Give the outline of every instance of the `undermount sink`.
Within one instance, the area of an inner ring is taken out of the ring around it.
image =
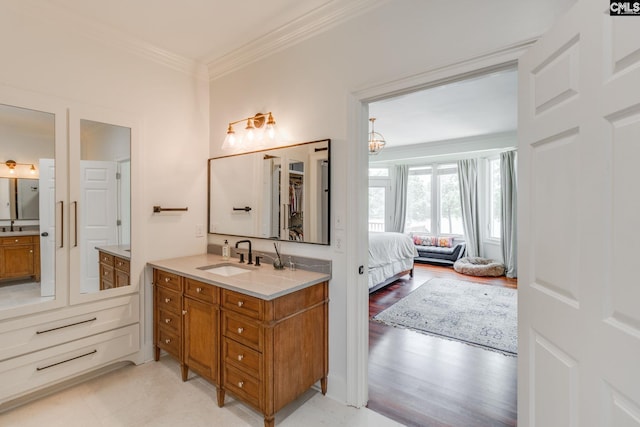
[[[227,277],[250,272],[252,271],[249,269],[230,264],[221,264],[202,267],[199,267],[200,270],[214,274]]]

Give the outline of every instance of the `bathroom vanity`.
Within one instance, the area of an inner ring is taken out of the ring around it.
[[[263,413],[265,427],[274,426],[274,414],[319,381],[323,395],[327,390],[328,360],[328,284],[330,274],[299,270],[275,270],[270,264],[257,267],[238,263],[235,259],[226,262],[219,255],[206,254],[148,263],[153,268],[155,360],[159,359],[162,349],[181,363],[183,381],[187,379],[190,369],[217,385],[218,406],[223,407],[226,392]]]
[[[8,232],[0,234],[0,280],[10,280],[30,277],[36,282],[40,282],[40,241],[38,230],[30,232]]]

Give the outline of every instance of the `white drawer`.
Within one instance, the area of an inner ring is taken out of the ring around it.
[[[0,348],[0,361],[95,334],[139,322],[139,294],[133,294],[122,297],[66,308],[24,318],[7,321],[0,323],[0,342],[4,344]]]
[[[120,360],[126,360],[125,356],[132,355],[140,349],[139,334],[139,324],[121,328],[19,357],[0,362],[0,404],[39,389],[73,377]]]

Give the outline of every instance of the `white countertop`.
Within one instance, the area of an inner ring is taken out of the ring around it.
[[[16,231],[10,232],[12,231],[2,232],[0,230],[0,238],[2,237],[6,237],[27,236],[36,236],[40,234],[39,230],[26,230],[24,231]],[[18,227],[13,226],[16,228]]]
[[[239,264],[237,258],[232,258],[226,262],[220,255],[208,254],[199,255],[148,262],[150,266],[224,288],[260,298],[264,300],[270,300],[331,279],[331,275],[298,269],[292,271],[287,268],[283,270],[275,270],[271,264],[267,263],[257,267],[245,264]],[[204,271],[198,268],[223,264],[237,265],[250,270],[249,272],[227,277]]]
[[[116,256],[129,260],[130,260],[131,254],[130,249],[130,245],[111,245],[109,246],[96,246],[95,249]]]

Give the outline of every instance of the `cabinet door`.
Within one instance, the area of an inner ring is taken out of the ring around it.
[[[12,160],[11,177],[0,180],[0,219],[8,232],[19,227],[33,232],[28,246],[8,251],[2,257],[4,278],[33,277],[32,282],[18,290],[22,293],[0,308],[0,320],[64,306],[67,300],[66,278],[68,269],[68,228],[63,224],[67,219],[65,212],[68,199],[66,109],[63,103],[59,100],[31,92],[0,85],[0,120],[7,129],[11,129],[11,136],[0,143],[5,152],[12,154],[3,160]],[[41,254],[32,253],[33,242],[39,238]],[[38,139],[34,139],[33,129],[38,129]]]
[[[211,380],[217,382],[217,376],[216,353],[218,350],[218,321],[219,311],[216,306],[185,297],[184,300],[184,351],[185,363],[190,369]]]
[[[69,114],[70,238],[71,247],[70,258],[70,304],[77,304],[137,291],[136,282],[129,286],[132,275],[128,278],[114,270],[112,281],[113,286],[108,289],[101,287],[100,262],[99,252],[130,254],[130,261],[134,261],[134,256],[131,250],[131,173],[132,147],[135,142],[135,119],[127,114],[79,105],[77,109],[70,109]]]
[[[3,278],[11,278],[26,277],[34,275],[34,250],[33,245],[18,245],[14,246],[5,246],[3,249],[3,255],[2,259],[3,263]]]

